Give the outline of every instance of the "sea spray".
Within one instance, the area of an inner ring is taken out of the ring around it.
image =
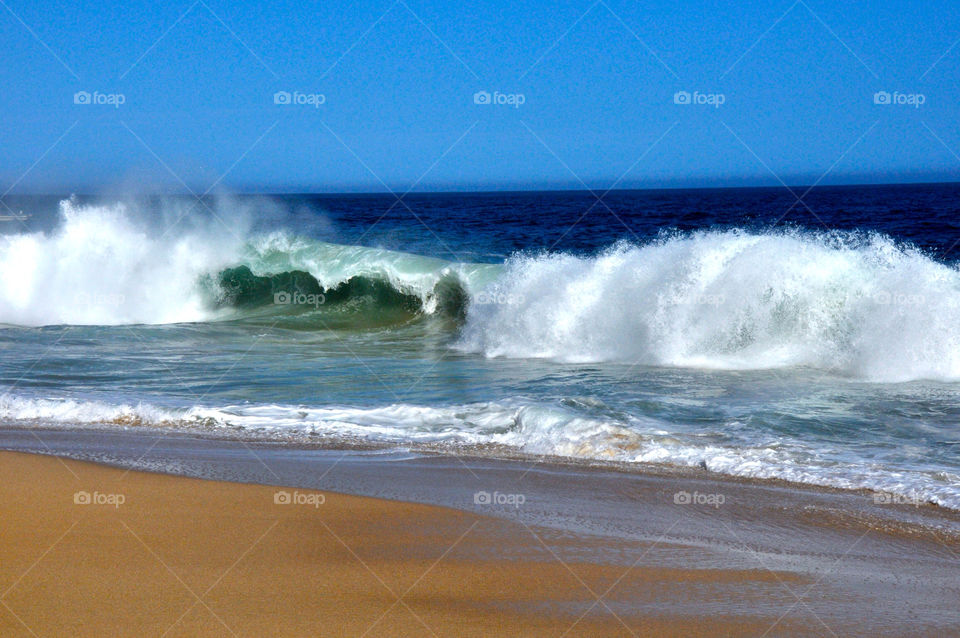
[[[650,365],[726,369],[757,369],[807,366],[875,381],[960,378],[960,272],[881,235],[818,234],[795,231],[759,234],[714,231],[667,237],[641,246],[622,242],[594,257],[553,254],[513,257],[488,294],[510,297],[516,303],[473,305],[459,347],[494,357],[539,357],[571,362],[617,361]]]
[[[60,202],[60,223],[50,232],[0,234],[0,323],[24,325],[171,323],[209,320],[213,317],[197,284],[202,275],[235,262],[240,249],[239,235],[227,232],[213,219],[202,225],[183,211],[184,219],[169,227],[138,215],[126,204],[82,205],[71,199]]]

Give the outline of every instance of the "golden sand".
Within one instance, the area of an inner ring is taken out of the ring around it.
[[[209,481],[115,469],[87,463],[16,453],[0,453],[2,525],[0,529],[0,636],[355,636],[626,635],[688,636],[761,635],[777,620],[777,616],[723,616],[707,605],[690,603],[705,590],[720,596],[791,603],[778,580],[797,582],[797,578],[768,572],[654,568],[643,564],[644,546],[624,547],[640,559],[635,566],[598,564],[585,559],[560,561],[559,556],[586,555],[599,542],[527,527],[523,524],[435,507],[329,493]],[[772,633],[778,635],[805,630],[783,622]]]

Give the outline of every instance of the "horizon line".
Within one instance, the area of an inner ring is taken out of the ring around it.
[[[608,189],[585,186],[574,187],[504,188],[417,190],[405,191],[401,189],[357,190],[230,190],[198,194],[181,191],[147,191],[141,196],[165,196],[210,197],[237,195],[241,196],[304,195],[341,196],[388,196],[405,197],[413,195],[482,195],[534,193],[566,193],[603,194],[646,191],[705,191],[728,190],[774,190],[846,188],[874,186],[879,187],[960,185],[960,179],[908,181],[889,182],[883,181],[816,184],[800,182],[785,184],[718,186],[643,186]],[[98,191],[83,191],[70,189],[20,193],[8,193],[3,198],[18,197],[61,196],[106,197],[111,190],[125,190],[106,187]]]

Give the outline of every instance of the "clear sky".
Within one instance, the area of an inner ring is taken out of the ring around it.
[[[960,180],[960,4],[955,0],[832,2],[821,1],[707,2],[601,0],[597,2],[459,2],[455,0],[279,1],[173,0],[169,2],[1,0],[0,13],[0,192],[21,193],[139,189],[259,191],[429,190],[757,185]]]

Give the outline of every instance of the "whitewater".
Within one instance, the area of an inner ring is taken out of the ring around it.
[[[303,443],[390,446],[444,453],[516,454],[634,465],[658,462],[734,475],[887,492],[960,510],[960,434],[960,274],[956,265],[884,232],[722,227],[688,231],[662,230],[580,251],[521,249],[475,261],[401,250],[391,242],[340,243],[329,233],[312,232],[282,214],[268,228],[256,223],[262,200],[218,202],[209,216],[186,215],[182,204],[171,207],[160,221],[127,202],[90,203],[69,197],[46,227],[4,227],[0,239],[0,421],[17,427],[152,428]],[[480,254],[466,240],[456,248],[466,254]]]
[[[393,293],[412,297],[425,317],[440,312],[445,292],[462,294],[466,318],[458,348],[492,357],[543,358],[572,362],[624,361],[638,364],[738,370],[809,366],[878,382],[960,378],[960,274],[956,266],[936,262],[915,249],[878,234],[845,233],[709,231],[658,237],[645,244],[619,243],[591,256],[556,253],[514,255],[501,264],[449,263],[436,258],[381,249],[319,242],[284,231],[248,238],[225,232],[214,222],[186,234],[153,235],[122,206],[82,206],[69,199],[61,202],[61,223],[53,232],[0,234],[0,323],[25,326],[162,324],[237,319],[236,296],[251,292],[242,286],[225,290],[222,271],[240,266],[259,278],[294,272],[309,273],[321,294],[358,279],[381,283]],[[272,305],[277,284],[267,294],[245,300],[247,306]]]

